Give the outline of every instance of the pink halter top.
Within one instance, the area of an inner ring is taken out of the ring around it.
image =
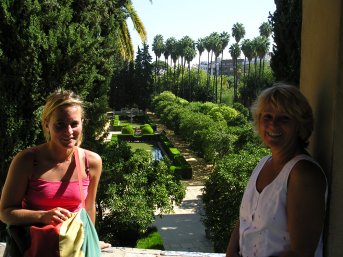
[[[43,179],[37,178],[39,179],[30,179],[27,191],[25,196],[22,202],[22,208],[34,210],[49,210],[57,207],[61,207],[67,209],[72,212],[75,212],[82,208],[82,202],[80,193],[79,180],[67,181],[48,181]],[[87,178],[83,179],[82,182],[83,195],[86,200],[89,185],[90,181],[89,174],[88,174]],[[85,156],[86,160],[86,169],[90,168],[89,167],[86,154]]]

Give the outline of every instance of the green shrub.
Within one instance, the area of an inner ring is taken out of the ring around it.
[[[170,147],[172,148],[169,148],[171,154],[174,156],[180,155],[180,151],[176,148],[174,147]]]
[[[161,121],[166,124],[167,127],[175,131],[177,131],[180,125],[180,121],[181,115],[185,110],[185,108],[179,106],[176,104],[172,103],[168,106],[167,106],[161,114]]]
[[[195,131],[199,131],[203,130],[207,128],[213,123],[213,119],[209,116],[201,113],[196,113],[190,111],[190,110],[186,110],[181,113],[180,123],[180,127],[178,132],[183,138],[189,142],[193,143],[197,141],[198,141],[198,139],[195,134]]]
[[[134,129],[132,125],[129,124],[125,125],[122,129],[122,134],[132,134],[133,136],[134,132]]]
[[[270,153],[267,149],[259,147],[254,147],[247,151],[242,151],[237,154],[229,154],[217,162],[214,170],[205,183],[203,198],[205,214],[202,219],[211,240],[214,244],[214,248],[216,252],[225,252],[231,232],[237,222],[239,215],[239,209],[244,190],[251,173],[258,162],[261,158]]]
[[[143,124],[145,125],[140,126],[141,132],[141,134],[154,134],[154,131],[152,127],[148,124]]]
[[[185,195],[185,187],[178,177],[170,170],[168,165],[163,161],[151,161],[150,153],[144,150],[137,150],[132,153],[130,148],[126,143],[120,141],[108,143],[103,155],[102,155],[104,166],[98,192],[97,203],[97,228],[102,239],[109,242],[114,246],[121,246],[134,247],[141,234],[146,232],[154,220],[154,212],[157,208],[161,213],[170,213],[173,208],[173,203],[180,204]]]
[[[233,151],[237,152],[241,150],[249,150],[251,147],[251,145],[260,146],[262,145],[261,140],[255,132],[253,128],[251,123],[247,123],[241,126],[232,126],[228,127],[228,133],[235,136],[236,138],[235,142],[234,143],[234,147]]]
[[[199,131],[195,131],[195,138],[197,138],[198,146],[200,148],[204,151],[202,153],[204,158],[204,159],[210,162],[214,162],[215,160],[220,159],[228,153],[232,152],[234,148],[235,142],[237,140],[237,136],[229,132],[228,128],[225,121],[213,123],[207,128],[203,130]]]
[[[155,108],[158,103],[162,101],[173,102],[177,101],[176,100],[176,96],[171,92],[169,91],[165,91],[161,93],[153,98],[152,103],[152,107]]]
[[[167,101],[159,101],[157,102],[156,103],[156,104],[154,108],[154,111],[156,115],[161,116],[161,115],[165,109],[166,108],[171,105],[171,102]]]
[[[200,113],[201,112],[204,114],[209,114],[209,113],[213,108],[217,106],[217,104],[210,102],[207,102],[203,103],[203,104],[200,109]]]
[[[112,126],[112,130],[115,131],[120,131],[122,130],[122,126],[120,124],[119,115],[115,115],[113,121]]]
[[[249,109],[247,108],[242,104],[238,102],[234,102],[232,106],[232,107],[238,111],[245,117],[248,119],[252,118],[251,117]]]
[[[138,240],[137,239],[136,248],[143,249],[153,249],[164,250],[163,241],[163,240],[160,235],[156,230],[152,231],[148,231],[144,237]]]
[[[192,167],[187,162],[187,165],[179,166],[171,165],[169,168],[172,173],[178,178],[183,179],[191,179],[192,177]]]
[[[221,112],[218,110],[216,111],[211,111],[210,114],[211,118],[215,121],[225,121],[225,119]]]
[[[115,115],[113,121],[113,126],[119,126],[120,125],[119,116],[120,115]]]
[[[188,106],[189,109],[194,112],[201,112],[203,108],[202,107],[204,103],[198,102],[190,102]]]

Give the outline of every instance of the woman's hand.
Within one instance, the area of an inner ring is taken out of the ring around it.
[[[106,243],[103,241],[99,241],[99,242],[100,249],[103,249],[111,247],[111,244],[107,243]]]
[[[60,223],[68,219],[72,216],[71,212],[66,209],[59,207],[57,207],[55,208],[45,212],[42,217],[42,222],[45,224],[50,224],[55,225]]]
[[[230,238],[226,252],[226,257],[240,257],[239,252],[239,228],[240,224],[239,221],[238,221],[235,226],[235,227],[232,232]]]

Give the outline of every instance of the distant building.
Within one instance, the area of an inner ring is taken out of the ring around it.
[[[201,61],[200,64],[200,68],[206,71],[206,73],[209,67],[210,71],[210,74],[213,75],[217,72],[217,75],[223,74],[224,75],[233,76],[234,71],[233,60],[231,59],[224,59],[221,63],[221,58],[217,58],[217,63],[213,62],[208,65],[207,61]],[[240,57],[237,61],[239,66],[243,67],[245,59]],[[270,53],[265,56],[264,61],[269,62],[271,57]],[[246,60],[246,64],[245,65],[247,69],[249,64],[248,60]],[[253,65],[255,61],[256,60],[252,60],[250,65]],[[257,56],[257,62],[258,64],[260,60]]]

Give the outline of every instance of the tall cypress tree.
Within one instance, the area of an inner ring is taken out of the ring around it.
[[[273,50],[271,61],[271,66],[277,81],[283,81],[298,84],[300,79],[300,69],[301,47],[301,37],[302,15],[302,0],[275,0],[276,10],[269,18],[273,28],[273,35],[275,44]]]
[[[149,47],[147,44],[143,44],[143,49],[138,51],[135,62],[135,79],[134,77],[135,85],[135,95],[136,103],[139,107],[143,109],[147,108],[150,101],[150,98],[153,91],[153,65],[151,64],[152,58],[149,52]]]

